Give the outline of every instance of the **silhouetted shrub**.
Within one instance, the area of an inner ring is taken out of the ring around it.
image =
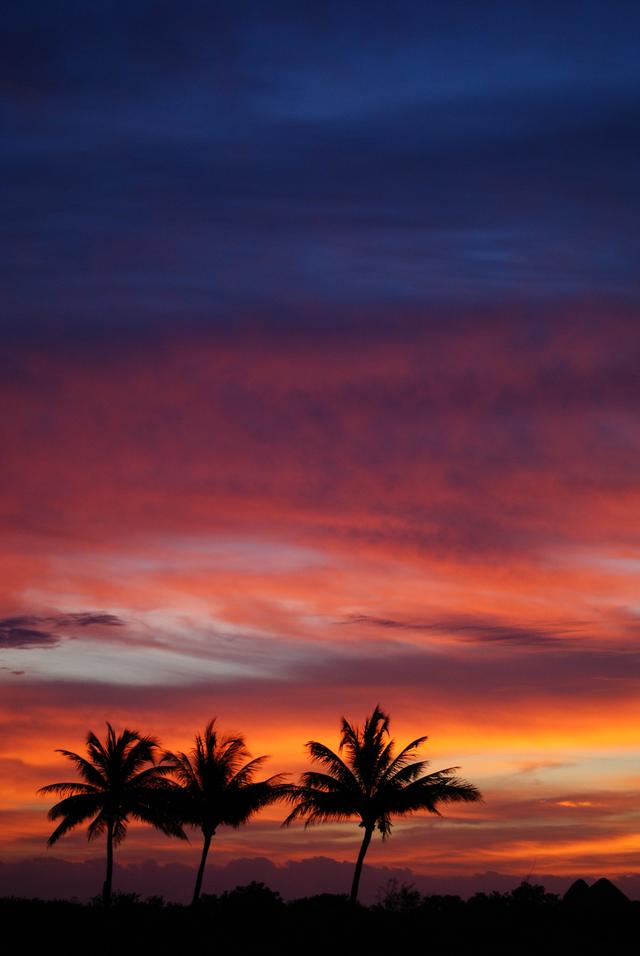
[[[423,906],[423,897],[413,884],[400,882],[392,877],[385,885],[379,894],[377,906],[387,911],[397,913],[405,913],[414,912]]]

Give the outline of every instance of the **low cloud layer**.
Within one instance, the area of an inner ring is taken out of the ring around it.
[[[316,857],[277,865],[265,858],[240,859],[222,866],[209,862],[202,887],[205,893],[220,893],[255,880],[263,882],[289,900],[322,893],[348,893],[353,873],[353,864],[325,857]],[[530,873],[510,874],[493,871],[462,876],[416,874],[410,867],[364,865],[360,895],[363,902],[371,904],[382,898],[391,881],[414,885],[422,894],[455,894],[466,898],[477,892],[509,892],[524,879],[544,885],[547,891],[562,894],[576,878],[595,879],[587,870],[557,877],[552,873],[534,874]],[[81,863],[71,863],[55,857],[0,863],[0,896],[40,897],[44,899],[73,898],[87,900],[99,894],[103,872],[102,861],[94,860]],[[149,860],[141,863],[114,866],[114,889],[118,892],[134,892],[145,896],[160,895],[169,900],[185,903],[190,899],[196,867],[175,863],[158,864]],[[616,878],[617,885],[632,899],[640,899],[640,876],[623,876]]]

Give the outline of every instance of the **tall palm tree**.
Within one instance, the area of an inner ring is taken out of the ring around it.
[[[286,827],[296,819],[305,819],[305,826],[326,821],[339,821],[356,817],[364,833],[355,868],[350,897],[352,904],[356,903],[363,862],[374,831],[378,829],[384,840],[391,834],[392,816],[404,816],[423,810],[439,815],[438,805],[450,802],[474,802],[482,799],[478,788],[455,776],[456,767],[424,774],[429,762],[425,760],[414,760],[418,748],[427,740],[426,736],[415,738],[394,757],[394,742],[389,736],[389,716],[377,706],[367,719],[362,730],[342,718],[339,754],[318,741],[310,741],[305,745],[312,760],[322,767],[322,771],[309,770],[303,773],[298,786],[289,787],[288,798],[296,805],[282,824]],[[345,760],[339,755],[344,751]]]
[[[243,736],[220,736],[215,728],[215,717],[207,725],[203,733],[195,735],[195,745],[189,754],[166,752],[165,756],[182,791],[175,801],[181,823],[202,829],[203,845],[192,901],[194,906],[199,900],[207,858],[211,842],[219,826],[228,825],[237,828],[262,808],[282,798],[289,787],[282,783],[283,775],[278,774],[261,781],[253,781],[254,776],[268,757],[250,758]]]
[[[56,751],[73,762],[83,782],[65,782],[51,784],[38,789],[39,795],[57,794],[63,798],[48,811],[49,820],[62,820],[48,839],[49,847],[73,829],[89,819],[88,838],[92,839],[106,832],[106,875],[103,887],[103,902],[108,905],[112,899],[113,849],[124,839],[130,819],[150,823],[168,835],[186,839],[183,829],[176,821],[170,801],[171,792],[177,788],[166,777],[170,768],[163,760],[158,761],[159,744],[154,737],[140,735],[137,731],[125,729],[118,736],[109,722],[104,743],[90,730],[86,739],[87,757],[60,748]]]

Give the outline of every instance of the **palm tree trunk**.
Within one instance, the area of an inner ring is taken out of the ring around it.
[[[357,899],[360,880],[364,859],[374,830],[370,828],[365,828],[364,836],[362,842],[356,863],[350,897],[350,903],[355,906]]]
[[[205,867],[208,853],[213,835],[213,833],[211,832],[204,831],[204,839],[201,858],[196,880],[192,901],[192,906],[197,904],[200,896]]]
[[[112,888],[113,862],[113,822],[109,820],[107,830],[107,858],[106,875],[103,887],[103,903],[106,907],[111,904]]]

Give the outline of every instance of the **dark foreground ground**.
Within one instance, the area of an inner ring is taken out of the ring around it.
[[[392,886],[377,906],[352,908],[345,897],[325,895],[286,902],[263,884],[254,883],[217,896],[205,897],[195,909],[152,898],[143,900],[131,895],[117,896],[109,909],[97,901],[87,904],[6,898],[0,900],[0,917],[4,941],[14,940],[7,952],[74,953],[132,955],[180,954],[323,954],[327,956],[346,954],[443,954],[491,954],[497,956],[587,954],[605,955],[637,951],[640,936],[640,904],[616,897],[599,900],[587,897],[566,901],[526,882],[509,894],[478,894],[466,902],[455,896],[422,896],[409,886]]]

